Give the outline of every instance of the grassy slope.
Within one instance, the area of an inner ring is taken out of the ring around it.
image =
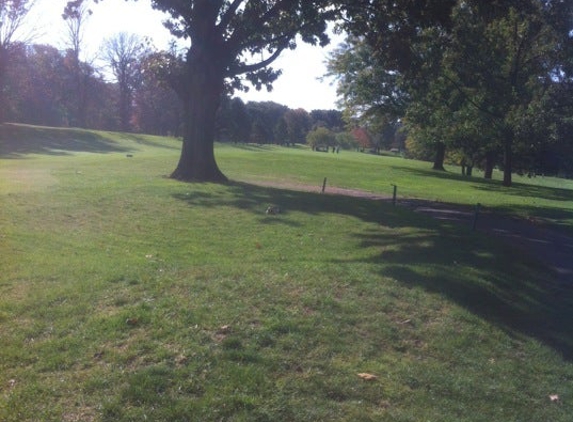
[[[148,137],[24,127],[26,145],[8,146],[19,136],[4,129],[0,154],[0,420],[131,421],[213,420],[482,421],[568,421],[573,411],[573,339],[571,298],[552,289],[551,278],[541,266],[491,239],[378,202],[258,187],[237,181],[226,186],[183,184],[161,177],[171,170],[179,152],[177,142]],[[224,171],[235,180],[259,180],[264,177],[320,184],[325,175],[332,183],[380,192],[395,181],[409,194],[444,200],[475,202],[484,184],[425,174],[425,164],[356,154],[314,154],[301,149],[219,147],[218,158]],[[490,206],[523,209],[541,214],[548,208],[567,214],[571,191],[525,185],[504,194],[495,182],[486,184],[491,191],[478,199]],[[277,204],[285,211],[276,217],[263,213],[268,204]],[[363,382],[356,374],[364,371],[379,376],[375,382]],[[528,205],[531,192],[538,192],[537,208]],[[560,403],[551,403],[549,394],[559,394]],[[363,178],[379,172],[385,177]],[[47,149],[41,139],[51,140]]]

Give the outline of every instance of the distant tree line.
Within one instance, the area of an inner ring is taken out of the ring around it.
[[[182,122],[182,104],[175,91],[176,87],[170,79],[176,59],[172,53],[151,51],[144,48],[141,41],[128,34],[119,34],[105,42],[102,53],[114,77],[86,62],[77,62],[77,55],[70,49],[63,51],[49,45],[14,43],[11,48],[9,58],[10,62],[3,80],[4,106],[4,121],[60,127],[70,126],[104,130],[116,130],[163,135],[179,135]],[[272,102],[243,102],[239,97],[231,98],[224,96],[217,117],[217,142],[248,142],[286,145],[306,142],[307,134],[319,126],[335,133],[343,132],[345,128],[341,112],[336,110],[317,110],[291,109],[286,106]],[[80,108],[76,87],[78,79],[84,92],[84,104]]]

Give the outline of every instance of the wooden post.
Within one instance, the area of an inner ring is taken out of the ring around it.
[[[321,193],[324,193],[325,191],[327,180],[327,179],[325,176],[323,183]]]
[[[396,205],[397,193],[397,185],[392,184],[391,186],[393,186],[393,195],[392,202],[394,206]]]

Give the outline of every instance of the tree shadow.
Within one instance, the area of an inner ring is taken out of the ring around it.
[[[0,157],[16,159],[28,154],[56,155],[67,155],[74,152],[108,153],[117,152],[129,152],[134,150],[120,145],[116,142],[97,133],[85,130],[67,128],[63,129],[11,124],[1,124],[0,129]]]
[[[389,218],[390,212],[381,210],[382,205],[382,201],[363,199],[343,195],[323,194],[261,186],[232,181],[226,185],[227,190],[223,191],[199,192],[193,192],[172,195],[177,199],[181,200],[192,206],[199,206],[207,208],[216,208],[222,206],[229,206],[248,211],[264,217],[266,221],[276,222],[277,219],[267,218],[266,209],[270,206],[277,206],[280,210],[280,214],[288,215],[291,211],[298,211],[317,216],[326,213],[334,213],[352,216],[367,222],[378,222],[383,218]],[[282,223],[289,224],[286,219],[280,219]],[[399,221],[398,215],[394,215],[394,220]]]
[[[493,183],[491,184],[475,186],[476,190],[484,191],[490,193],[503,193],[504,195],[508,195],[522,197],[529,197],[534,199],[538,198],[555,201],[573,201],[573,190],[564,188],[549,187],[532,185],[514,182],[510,188],[505,187],[500,184]]]
[[[419,287],[447,298],[512,335],[519,334],[532,337],[556,350],[567,360],[573,360],[573,327],[570,323],[573,313],[573,286],[559,284],[555,275],[536,260],[534,256],[524,256],[522,250],[513,248],[502,240],[493,243],[491,236],[484,236],[454,225],[437,222],[429,224],[433,229],[415,237],[399,233],[389,236],[380,236],[376,234],[360,235],[362,246],[382,251],[368,259],[369,264],[377,265],[382,276],[389,277],[409,287]]]
[[[484,192],[493,193],[500,193],[500,194],[526,198],[543,199],[557,201],[573,201],[573,189],[540,186],[514,181],[511,187],[505,187],[500,181],[487,179],[476,177],[470,177],[459,174],[429,169],[419,169],[402,166],[392,166],[392,168],[406,173],[410,173],[420,177],[442,179],[458,182],[471,183],[473,189]]]
[[[147,136],[133,133],[122,133],[121,135],[123,140],[131,141],[137,144],[158,148],[174,150],[178,151],[181,150],[182,144],[182,138],[171,138],[174,144],[172,145],[167,145],[163,142],[158,142],[154,141]]]
[[[492,237],[477,233],[450,221],[438,221],[400,206],[393,206],[388,201],[295,191],[232,182],[227,187],[232,193],[227,190],[213,193],[198,193],[174,196],[191,206],[213,207],[230,206],[258,214],[262,223],[295,224],[285,219],[270,218],[263,213],[268,205],[278,205],[286,215],[293,210],[319,216],[327,213],[340,214],[357,218],[365,222],[379,224],[379,228],[366,233],[355,233],[362,247],[375,252],[360,261],[375,266],[382,277],[389,277],[408,287],[419,287],[433,293],[437,293],[513,335],[531,336],[562,354],[566,360],[573,360],[573,327],[570,323],[573,316],[573,289],[569,286],[559,286],[556,276],[550,272],[532,256],[524,256],[523,252],[500,240],[492,241]],[[333,265],[349,262],[343,258],[331,260]]]

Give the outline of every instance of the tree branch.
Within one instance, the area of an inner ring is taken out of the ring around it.
[[[237,11],[240,6],[244,1],[245,0],[234,0],[229,7],[222,17],[218,25],[217,26],[222,30],[224,30],[229,24],[235,15]]]
[[[277,59],[286,47],[286,45],[283,47],[278,47],[272,55],[268,58],[258,63],[252,64],[247,64],[230,66],[226,74],[227,77],[234,76],[259,70],[269,65]]]

